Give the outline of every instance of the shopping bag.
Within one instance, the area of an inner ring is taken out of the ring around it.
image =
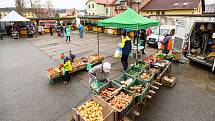
[[[62,75],[65,75],[65,71],[66,72],[64,68],[62,68]]]
[[[99,92],[99,89],[104,85],[106,84],[97,80],[91,80],[94,81],[90,84],[90,88],[95,92]]]
[[[114,57],[117,58],[121,58],[122,54],[122,49],[121,48],[117,48],[114,54]]]

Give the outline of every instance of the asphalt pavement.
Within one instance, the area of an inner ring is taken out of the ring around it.
[[[77,32],[73,32],[72,38],[72,42],[65,42],[65,38],[59,38],[55,36],[44,35],[37,38],[12,39],[8,38],[0,41],[0,92],[0,121],[66,121],[70,119],[72,108],[80,104],[91,97],[92,94],[88,87],[88,75],[86,71],[81,72],[74,76],[66,86],[62,82],[54,85],[49,85],[49,80],[45,72],[47,68],[55,66],[60,62],[59,55],[62,52],[68,52],[69,49],[80,58],[97,53],[97,35],[94,33],[86,33],[84,39],[80,39]],[[214,121],[215,117],[215,106],[214,102],[215,98],[215,74],[210,72],[210,69],[195,63],[186,63],[184,64],[173,64],[171,74],[177,78],[177,84],[172,88],[162,87],[151,100],[147,102],[147,106],[142,111],[140,116],[135,120],[142,121]],[[105,56],[105,61],[111,62],[113,67],[110,78],[113,78],[122,72],[122,68],[119,59],[112,58],[117,45],[120,41],[115,37],[108,35],[100,35],[100,53]],[[147,55],[156,53],[156,50],[148,47],[146,51]],[[134,62],[134,59],[130,59],[130,64]]]

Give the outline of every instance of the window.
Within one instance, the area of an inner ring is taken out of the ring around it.
[[[89,14],[90,16],[90,13]]]
[[[160,15],[160,11],[158,11],[157,10],[156,15]]]
[[[165,11],[162,11],[162,15],[165,15]]]
[[[94,14],[95,13],[91,14],[94,15]]]
[[[92,8],[94,8],[94,4],[92,4]]]
[[[148,12],[147,13],[148,15]]]
[[[88,5],[88,8],[90,8],[90,5]]]
[[[170,33],[171,36],[174,36],[175,34],[175,29],[172,29]]]
[[[153,12],[150,13],[153,14]]]

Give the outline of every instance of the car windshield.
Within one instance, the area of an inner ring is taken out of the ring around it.
[[[160,35],[164,35],[164,34],[169,32],[169,29],[160,29]],[[155,35],[159,35],[159,28],[155,30],[154,33]]]

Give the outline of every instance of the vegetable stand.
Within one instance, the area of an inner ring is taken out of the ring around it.
[[[73,65],[72,63],[73,69],[70,73],[69,72],[70,76],[73,76],[80,72],[85,70],[87,69],[87,65],[91,64],[92,65],[96,65],[102,63],[102,62],[104,59],[104,57],[100,55],[94,54],[96,55],[92,55],[87,58],[82,58],[74,61]],[[64,65],[60,64],[56,67],[52,68],[50,68],[46,70],[50,81],[50,84],[54,84],[61,81],[65,80],[65,78],[64,71],[62,67]]]
[[[134,118],[135,115],[138,116],[141,108],[138,107],[143,104],[144,104],[145,107],[147,99],[151,99],[156,92],[159,88],[159,86],[162,86],[160,79],[168,73],[171,68],[171,64],[173,63],[164,59],[161,58],[149,63],[146,59],[142,59],[146,61],[147,62],[141,61],[141,60],[132,65],[131,66],[128,70],[137,69],[138,71],[135,76],[133,76],[127,71],[118,75],[118,76],[114,78],[106,84],[100,88],[98,92],[94,92],[95,97],[107,104],[106,106],[113,109],[114,114],[110,121],[113,119],[116,121],[122,120],[130,113],[135,114],[131,116]],[[77,108],[73,110],[76,110],[75,114],[80,116],[78,117],[82,117],[80,112],[78,112],[78,108]],[[152,71],[149,69],[154,68],[155,68],[155,65],[159,71]],[[156,56],[157,55],[153,56],[150,56],[150,59],[155,60]],[[75,121],[82,121],[82,120],[75,118],[77,119],[74,118]],[[103,117],[102,121],[107,119]],[[85,120],[83,121],[87,121],[89,120]]]

